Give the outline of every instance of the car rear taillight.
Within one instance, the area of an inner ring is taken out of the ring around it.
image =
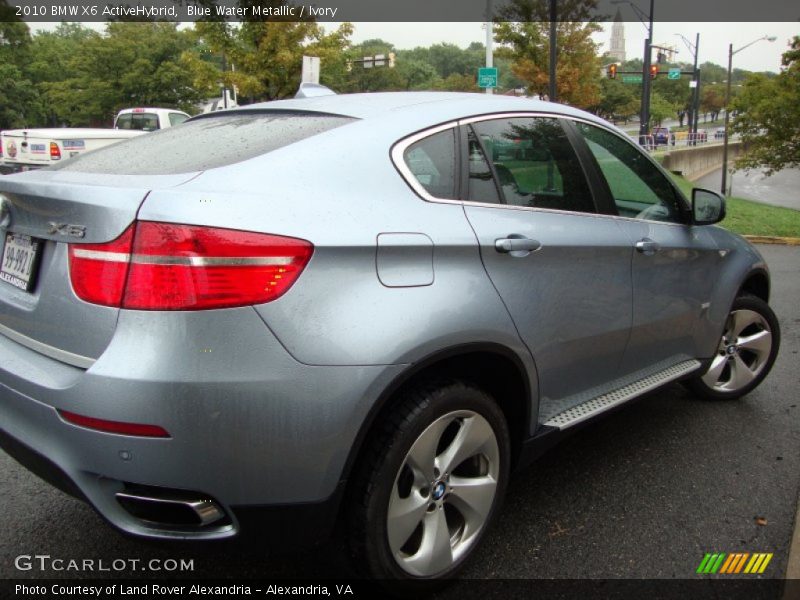
[[[51,160],[61,160],[61,152],[56,142],[51,141],[49,145],[49,151]]]
[[[131,226],[116,240],[102,244],[72,244],[69,248],[71,282],[76,295],[87,302],[136,310],[197,310],[261,304],[278,298],[292,286],[310,259],[314,245],[304,240],[273,235],[226,229],[142,221]]]

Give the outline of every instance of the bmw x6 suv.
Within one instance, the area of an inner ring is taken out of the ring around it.
[[[319,540],[340,520],[357,564],[373,577],[422,580],[452,577],[475,550],[497,512],[511,472],[569,429],[669,382],[684,380],[698,397],[727,400],[749,393],[769,372],[779,347],[779,326],[769,306],[769,274],[762,256],[743,239],[713,225],[725,217],[724,198],[699,188],[687,199],[660,166],[613,125],[577,109],[525,99],[437,93],[389,93],[319,97],[266,103],[196,117],[177,127],[142,136],[45,170],[0,177],[0,437],[5,450],[49,481],[90,503],[111,525],[131,534],[160,539],[210,539],[234,536],[261,516],[273,527]]]

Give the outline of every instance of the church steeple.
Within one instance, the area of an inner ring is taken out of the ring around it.
[[[624,24],[622,20],[621,12],[618,7],[611,30],[611,35],[609,55],[616,60],[623,63],[626,59],[626,54],[624,32]]]

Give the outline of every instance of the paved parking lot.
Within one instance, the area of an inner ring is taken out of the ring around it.
[[[773,272],[773,304],[782,326],[782,351],[771,375],[760,388],[739,402],[708,402],[695,399],[677,383],[585,428],[548,453],[513,481],[500,520],[466,574],[470,578],[692,578],[705,552],[769,552],[775,555],[763,577],[784,577],[800,487],[800,265],[800,247],[761,246]],[[276,578],[347,577],[350,573],[335,542],[301,555],[270,555],[257,543],[226,542],[209,544],[157,543],[128,538],[111,529],[87,507],[46,485],[1,453],[0,476],[4,510],[0,510],[0,578],[78,576],[82,574],[15,570],[13,558],[21,554],[48,554],[54,557],[108,559],[193,558],[195,567],[192,577]],[[443,592],[442,597],[458,597],[458,588]],[[119,575],[142,576],[130,570]]]

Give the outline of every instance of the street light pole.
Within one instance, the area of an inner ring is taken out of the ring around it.
[[[556,79],[557,61],[557,6],[556,8],[557,0],[550,0],[550,29],[549,52],[549,102],[557,102],[557,83]]]
[[[648,36],[645,42],[643,71],[642,82],[642,96],[640,122],[640,144],[642,144],[649,132],[650,108],[650,99],[651,83],[650,78],[651,56],[651,50],[653,30],[654,8],[654,0],[650,0],[650,6],[648,32]]]
[[[492,0],[487,0],[486,7],[486,21],[485,25],[486,29],[486,42],[485,65],[488,68],[493,67],[493,35]],[[493,94],[493,87],[487,87],[484,92],[489,95]]]
[[[682,40],[693,57],[693,79],[690,116],[687,124],[691,135],[690,136],[690,145],[696,146],[698,126],[699,100],[700,76],[698,67],[699,53],[699,44],[700,34],[696,33],[696,41],[694,45],[685,37],[681,33],[676,33]]]
[[[728,153],[729,131],[730,102],[731,90],[733,48],[733,44],[729,44],[728,65],[725,102],[724,140],[723,145],[723,160],[721,184],[721,193],[725,196],[727,187],[727,173]]]
[[[696,39],[694,57],[694,69],[693,67],[695,86],[693,92],[693,123],[690,127],[694,134],[695,144],[697,140],[699,111],[700,85],[700,73],[698,68],[699,46],[700,35],[698,31],[696,35]]]
[[[654,14],[654,0],[650,0],[650,10],[649,15],[645,15],[643,11],[630,0],[611,0],[611,4],[616,4],[625,3],[630,5],[644,26],[644,17],[648,18],[647,31],[647,38],[645,42],[642,81],[642,94],[640,118],[639,141],[641,145],[646,144],[645,140],[649,131],[650,109],[650,95],[651,85],[650,78],[651,56]]]
[[[730,104],[732,77],[732,61],[733,55],[743,50],[760,41],[765,40],[773,43],[777,38],[773,36],[763,36],[735,50],[733,48],[733,44],[729,44],[728,66],[725,102],[724,139],[723,144],[723,159],[721,183],[721,192],[725,196],[727,185],[728,155],[730,110]]]

